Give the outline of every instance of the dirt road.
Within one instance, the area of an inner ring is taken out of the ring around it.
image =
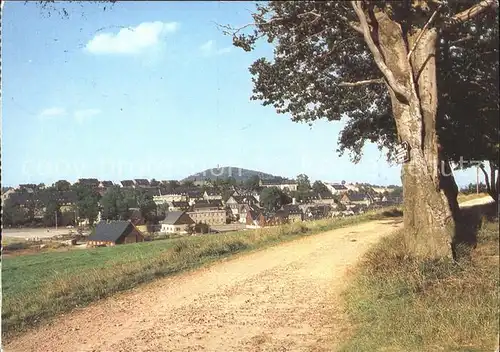
[[[56,229],[51,227],[48,231],[46,228],[32,228],[12,229],[3,229],[3,236],[12,238],[25,239],[36,237],[43,239],[49,238],[55,236],[67,235],[70,234],[71,229],[62,228]],[[73,232],[77,232],[74,229]]]
[[[4,352],[48,351],[107,351],[332,351],[346,328],[337,300],[344,284],[343,279],[345,273],[371,245],[379,241],[381,237],[403,226],[399,220],[381,220],[327,232],[231,259],[197,271],[159,280],[131,291],[119,294],[58,318],[49,325],[33,330],[4,345]]]
[[[467,201],[460,203],[460,207],[462,208],[466,208],[471,207],[477,205],[479,205],[493,203],[493,199],[489,196],[486,197],[478,198]]]

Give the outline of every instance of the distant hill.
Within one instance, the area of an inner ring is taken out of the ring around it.
[[[248,169],[241,168],[228,166],[229,167],[214,168],[205,170],[189,176],[181,181],[200,181],[208,179],[209,180],[224,179],[232,177],[237,181],[245,181],[256,175],[263,180],[272,179],[276,176],[270,174]]]

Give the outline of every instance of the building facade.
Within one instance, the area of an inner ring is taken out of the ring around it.
[[[201,223],[209,225],[221,225],[226,223],[226,210],[222,209],[201,208],[194,211],[188,212],[188,215],[192,218],[195,223]]]

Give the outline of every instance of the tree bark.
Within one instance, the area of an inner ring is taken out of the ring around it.
[[[408,101],[401,100],[389,86],[394,117],[400,139],[408,142],[411,148],[409,161],[402,166],[402,177],[404,200],[404,222],[406,234],[405,238],[407,247],[414,255],[436,258],[452,257],[451,243],[453,239],[455,220],[458,216],[457,189],[451,171],[447,176],[440,172],[440,166],[447,166],[441,163],[436,130],[437,104],[438,104],[435,56],[438,35],[435,29],[428,29],[420,38],[409,60],[407,58],[409,48],[413,47],[420,32],[410,33],[405,37],[399,24],[391,19],[383,12],[376,14],[378,24],[376,32],[379,49],[387,66],[399,84],[403,85],[410,95]]]
[[[500,178],[496,171],[498,171],[493,162],[489,161],[490,172],[490,176],[489,177],[487,172],[485,168],[482,164],[480,167],[485,177],[485,181],[487,189],[488,194],[492,197],[496,204],[498,205],[499,195],[499,190]]]

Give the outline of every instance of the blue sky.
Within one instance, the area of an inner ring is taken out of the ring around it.
[[[378,184],[400,184],[400,167],[387,165],[384,156],[372,145],[367,145],[362,161],[354,166],[347,156],[340,157],[336,154],[338,134],[342,127],[342,122],[316,122],[312,127],[291,122],[289,116],[277,114],[272,107],[264,107],[257,101],[250,101],[252,85],[248,67],[258,57],[271,55],[271,48],[264,45],[251,54],[231,46],[231,38],[223,36],[214,23],[243,24],[250,22],[251,3],[202,2],[119,2],[105,11],[96,4],[65,4],[70,18],[62,18],[54,12],[51,16],[34,3],[10,2],[5,5],[3,18],[2,79],[2,184],[11,186],[29,182],[50,184],[59,179],[66,179],[72,182],[79,178],[92,177],[117,181],[133,178],[180,179],[193,173],[219,165],[242,167],[288,177],[306,173],[312,180],[367,182]],[[456,174],[459,185],[475,182],[475,170]]]

